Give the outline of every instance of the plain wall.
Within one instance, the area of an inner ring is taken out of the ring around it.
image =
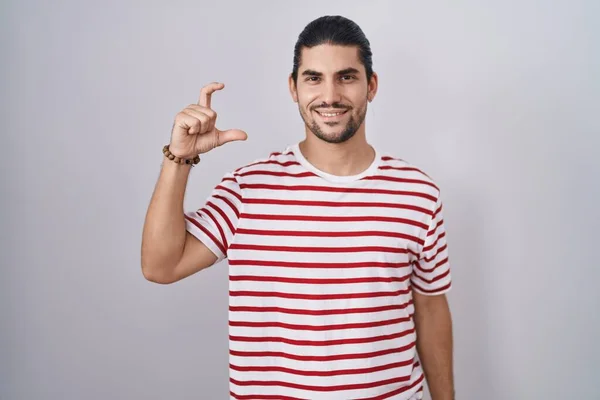
[[[311,1],[47,2],[39,1],[2,1],[0,16],[2,171],[0,310],[0,400],[75,399],[227,399],[227,265],[226,261],[176,284],[163,286],[144,281],[140,267],[141,229],[176,112],[197,100],[200,87],[211,81],[225,82],[226,88],[212,97],[220,128],[242,128],[250,135],[247,142],[229,144],[205,155],[191,174],[185,205],[189,209],[198,208],[224,173],[304,138],[304,127],[286,86],[296,37],[309,21],[324,14],[340,14],[356,20],[370,39],[381,88],[367,115],[367,137],[371,143],[419,166],[434,178],[442,189],[454,283],[450,298],[455,330],[455,372],[457,400],[600,399],[599,225],[600,63],[598,18],[600,9],[598,1]]]

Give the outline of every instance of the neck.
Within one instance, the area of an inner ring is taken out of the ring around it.
[[[307,129],[306,139],[299,143],[300,150],[305,158],[314,166],[318,169],[329,174],[339,176],[347,176],[356,175],[362,172],[368,168],[374,160],[375,156],[375,150],[366,140],[364,128],[358,131],[352,138],[342,143],[328,143],[318,138]]]

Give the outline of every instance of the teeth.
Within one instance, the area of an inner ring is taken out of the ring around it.
[[[322,115],[326,117],[332,117],[342,114],[342,112],[337,112],[339,113],[319,113]]]

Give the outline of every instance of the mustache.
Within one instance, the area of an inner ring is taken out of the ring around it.
[[[332,109],[339,109],[348,110],[352,108],[348,106],[340,103],[334,102],[336,103],[329,104],[323,103],[312,107],[311,110],[315,111],[316,110],[321,108]]]

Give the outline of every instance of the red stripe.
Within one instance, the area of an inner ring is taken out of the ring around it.
[[[328,207],[366,207],[389,208],[404,209],[411,210],[425,214],[430,215],[432,214],[431,210],[425,208],[407,204],[378,202],[346,202],[324,201],[291,200],[273,199],[256,199],[258,198],[250,199],[244,198],[242,203],[249,204],[283,205],[305,206]]]
[[[239,219],[239,211],[238,211],[236,206],[231,202],[231,200],[223,196],[218,195],[214,195],[214,198],[219,199],[226,203],[232,210],[238,219]]]
[[[252,297],[272,297],[292,299],[311,300],[340,300],[358,298],[372,298],[381,297],[398,296],[407,294],[411,291],[408,289],[403,289],[401,290],[384,292],[384,291],[368,293],[353,293],[331,294],[307,294],[291,293],[273,292],[251,291],[229,291],[229,295],[235,297],[247,296]]]
[[[379,168],[381,170],[391,170],[408,171],[412,171],[421,173],[423,172],[419,169],[414,167],[397,167],[389,165],[380,165]],[[403,160],[398,160],[401,161]]]
[[[230,350],[230,355],[242,357],[276,357],[292,359],[300,361],[323,361],[321,362],[355,359],[368,359],[385,355],[398,353],[402,353],[409,350],[415,346],[415,341],[409,344],[401,347],[376,351],[375,352],[343,354],[322,356],[313,356],[290,354],[291,353],[269,351],[261,352],[242,351]]]
[[[438,214],[442,212],[443,206],[444,205],[440,203],[439,207],[436,210],[433,215],[434,220],[438,215]],[[436,199],[436,204],[439,199],[439,197],[437,201]]]
[[[316,310],[302,309],[294,309],[279,307],[263,307],[241,306],[230,306],[228,311],[235,312],[256,312],[260,313],[271,312],[276,312],[285,314],[321,316],[326,315],[338,315],[360,313],[373,313],[404,309],[413,304],[410,300],[408,302],[401,304],[396,304],[383,306],[356,308],[332,309],[320,309]]]
[[[433,289],[426,289],[422,287],[414,282],[411,282],[411,284],[419,290],[425,293],[435,294],[435,293],[444,291],[445,290],[451,287],[451,283],[449,283],[446,285],[442,287]]]
[[[308,399],[303,399],[292,397],[285,396],[281,395],[261,395],[257,394],[245,395],[239,395],[230,390],[230,396],[238,400],[306,400]]]
[[[281,381],[240,381],[230,378],[230,382],[239,386],[276,386],[285,387],[303,390],[308,390],[322,392],[331,392],[353,390],[357,390],[376,387],[409,381],[411,376],[407,375],[408,376],[403,376],[375,382],[371,382],[356,384],[349,384],[330,386],[324,386],[306,385]]]
[[[397,253],[405,254],[409,251],[403,248],[379,246],[367,246],[345,247],[305,247],[283,246],[256,245],[248,244],[232,243],[229,249],[244,250],[256,250],[263,251],[286,252],[303,252],[314,253],[318,252],[325,253],[344,253],[367,252],[374,252]]]
[[[250,176],[263,175],[267,176],[290,177],[295,177],[299,178],[312,177],[318,176],[311,172],[293,173],[285,172],[281,172],[262,170],[256,170],[252,171],[245,172],[238,174],[241,176]]]
[[[236,197],[241,203],[242,199],[241,195],[237,192],[227,187],[222,185],[218,185],[216,188],[216,189],[220,189],[225,191]],[[237,185],[237,180],[236,183]]]
[[[258,165],[266,165],[273,164],[282,166],[286,167],[291,166],[297,166],[301,165],[299,162],[295,161],[288,161],[284,162],[276,160],[266,160],[264,161],[258,161],[247,165],[240,168],[235,172],[237,172],[243,169],[245,169]]]
[[[240,217],[244,219],[263,220],[299,221],[335,222],[367,222],[371,221],[380,222],[388,222],[405,224],[419,227],[425,230],[429,227],[423,223],[409,219],[378,216],[321,216],[299,215],[286,215],[256,214],[242,213]]]
[[[429,273],[433,272],[438,268],[443,265],[449,262],[449,258],[447,257],[442,260],[438,262],[431,268],[427,269],[422,267],[420,263],[420,261],[415,262],[415,268],[424,273]]]
[[[375,176],[367,176],[363,178],[364,180],[387,181],[403,183],[410,183],[421,184],[433,187],[439,191],[438,186],[434,183],[430,181],[403,178],[388,176],[380,175]]]
[[[413,382],[409,385],[400,387],[401,388],[396,389],[385,394],[373,397],[357,399],[358,400],[383,400],[391,398],[391,397],[409,390],[417,386],[423,384],[424,376],[422,372],[419,377]]]
[[[413,363],[412,358],[411,360],[403,361],[375,367],[366,368],[348,369],[324,371],[307,371],[275,366],[254,366],[244,367],[231,364],[229,365],[231,369],[243,372],[281,372],[303,376],[321,376],[326,377],[344,375],[352,375],[365,374],[388,370],[394,368],[405,367]]]
[[[436,197],[425,193],[409,191],[383,189],[365,188],[331,187],[327,186],[305,185],[286,185],[264,184],[240,184],[241,189],[258,189],[282,191],[305,191],[328,192],[351,193],[374,194],[386,194],[425,198],[434,202],[438,201]]]
[[[192,223],[208,236],[219,249],[223,254],[226,254],[226,251],[222,244],[221,244],[215,236],[202,225],[199,222],[185,214],[185,218]]]
[[[410,276],[410,274],[403,276],[381,277],[368,277],[346,278],[296,278],[287,277],[265,276],[243,275],[230,275],[229,280],[232,281],[259,282],[272,282],[287,283],[313,285],[332,284],[345,284],[366,283],[385,282],[389,283],[394,282],[402,282],[407,280]]]
[[[368,328],[371,328],[396,324],[411,321],[411,316],[397,318],[380,321],[329,325],[308,325],[292,324],[277,322],[258,322],[236,321],[229,321],[229,327],[275,328],[282,328],[301,331],[321,331],[342,330]]]
[[[430,176],[420,169],[415,167],[405,166],[401,167],[397,167],[392,165],[381,165],[380,164],[379,169],[384,170],[391,170],[408,171],[412,171],[420,173],[422,175],[432,181],[434,180],[430,177]],[[405,164],[405,160],[400,159],[388,158],[388,159],[383,161],[399,161]]]
[[[447,249],[447,244],[442,245],[431,258],[426,258],[425,256],[424,260],[425,262],[430,263],[436,259],[440,253]]]
[[[377,231],[297,231],[275,230],[268,230],[248,229],[242,228],[237,230],[237,233],[241,234],[267,236],[279,236],[302,237],[365,237],[369,236],[384,237],[391,237],[405,239],[423,245],[424,241],[417,237],[399,232]]]
[[[308,268],[312,269],[317,268],[323,268],[327,269],[334,268],[393,268],[395,269],[408,267],[411,263],[407,262],[396,263],[380,262],[357,262],[351,263],[335,262],[325,263],[303,262],[270,261],[266,260],[241,260],[229,259],[229,266],[250,266],[273,267],[304,268]],[[416,255],[416,254],[409,251],[409,253]]]
[[[439,221],[438,221],[435,227],[427,233],[427,237],[434,236],[437,231],[438,228],[443,225],[444,222],[443,219]]]
[[[446,231],[438,236],[434,243],[430,245],[425,247],[423,250],[425,252],[429,251],[437,246],[438,242],[446,236]],[[428,262],[432,261],[435,257],[435,256],[430,259],[426,259],[427,263]],[[435,254],[437,255],[439,252]]]
[[[427,279],[417,273],[417,271],[414,272],[415,276],[426,283],[431,284],[446,277],[450,274],[450,270],[448,269],[443,273],[437,276],[432,279]]]
[[[357,344],[372,343],[380,341],[395,339],[414,333],[416,329],[410,329],[394,334],[382,335],[374,337],[359,338],[321,341],[307,340],[295,340],[286,338],[274,337],[247,337],[230,335],[229,338],[231,341],[240,342],[258,343],[262,342],[283,343],[299,346],[331,346],[336,345]]]
[[[358,400],[385,400],[391,397],[409,390],[415,387],[420,385],[420,387],[416,393],[423,392],[423,388],[422,383],[424,380],[424,375],[421,373],[419,377],[414,382],[407,386],[403,386],[399,388],[389,392],[383,395],[379,395],[374,397],[357,399]],[[304,399],[295,398],[279,395],[259,395],[255,394],[247,395],[238,395],[231,391],[230,390],[230,395],[239,400],[306,400]]]
[[[211,201],[208,201],[207,204],[213,208],[215,210],[216,210],[226,223],[232,235],[235,233],[235,228],[227,215],[223,210]],[[216,224],[220,227],[221,224]]]
[[[219,224],[215,217],[207,208],[202,208],[202,211],[208,215],[214,223],[214,224],[217,228],[221,236],[221,239],[225,249],[228,247],[228,243],[224,232],[222,228],[220,222]],[[213,204],[209,202],[208,205],[214,206]],[[217,208],[216,207],[217,211],[221,211]],[[198,216],[199,215],[201,214],[197,212]]]
[[[382,157],[381,155],[381,160],[384,161],[394,161],[405,162],[405,160],[398,158],[387,155],[383,155]]]

